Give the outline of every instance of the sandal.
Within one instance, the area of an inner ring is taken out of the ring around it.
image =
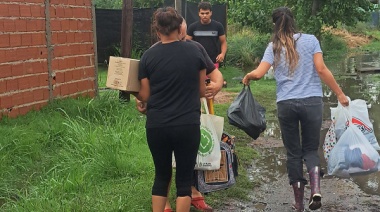
[[[175,212],[170,208],[166,208],[168,209],[164,209],[164,212]]]
[[[191,205],[195,207],[198,210],[205,212],[212,212],[213,210],[213,208],[206,204],[204,200],[204,197],[194,197],[196,198],[192,198],[191,203]]]

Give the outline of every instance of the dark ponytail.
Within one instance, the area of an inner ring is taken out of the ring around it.
[[[294,71],[298,64],[299,56],[296,50],[296,42],[293,37],[296,32],[297,34],[296,26],[293,15],[288,7],[281,7],[274,10],[272,14],[272,18],[274,25],[274,30],[272,38],[274,54],[275,56],[274,67],[280,62],[281,51],[285,50],[285,56],[286,62],[289,68],[289,75],[293,75]]]

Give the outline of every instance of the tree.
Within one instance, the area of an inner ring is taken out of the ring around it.
[[[367,21],[369,18],[369,11],[371,11],[372,5],[368,0],[353,0],[349,1],[331,0],[312,0],[312,8],[314,9],[302,14],[302,11],[298,10],[297,17],[298,22],[306,31],[314,34],[320,37],[322,26],[328,26],[337,27],[338,23],[343,24],[347,26],[354,26],[357,22],[362,21]],[[312,17],[309,19],[306,17]]]
[[[329,26],[336,27],[339,22],[348,26],[352,26],[359,21],[364,21],[368,20],[369,16],[368,12],[372,9],[372,4],[367,0],[352,0],[348,1],[336,0],[280,0],[276,1],[260,0],[225,0],[229,5],[228,14],[230,19],[237,23],[241,23],[247,26],[252,26],[263,32],[270,32],[272,28],[270,18],[273,9],[280,6],[286,6],[292,9],[297,21],[299,27],[303,32],[315,34],[318,38],[321,35],[323,26]]]
[[[228,14],[229,22],[240,23],[244,26],[250,26],[254,27],[261,32],[271,32],[272,28],[270,17],[273,8],[277,7],[282,4],[282,1],[254,0],[227,0],[228,6]]]

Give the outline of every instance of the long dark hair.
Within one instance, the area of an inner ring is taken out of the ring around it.
[[[289,8],[285,7],[279,7],[273,11],[272,15],[272,19],[274,24],[274,30],[272,38],[273,45],[273,49],[275,57],[274,66],[278,65],[280,61],[280,58],[282,50],[285,49],[285,56],[286,62],[289,68],[289,75],[293,75],[294,71],[298,64],[299,59],[299,55],[296,49],[296,41],[293,36],[297,31],[296,26],[293,15]]]
[[[165,8],[160,8],[155,11],[154,16],[153,26],[156,31],[162,34],[167,36],[171,33],[176,30],[180,30],[180,24],[181,26],[183,20],[182,16],[180,16],[174,8],[170,7],[163,7]]]

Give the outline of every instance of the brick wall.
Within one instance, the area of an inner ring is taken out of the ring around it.
[[[0,0],[0,114],[12,117],[24,114],[33,109],[39,109],[51,100],[56,98],[75,97],[82,95],[95,96],[97,87],[96,80],[96,74],[93,26],[93,6],[91,0]]]

